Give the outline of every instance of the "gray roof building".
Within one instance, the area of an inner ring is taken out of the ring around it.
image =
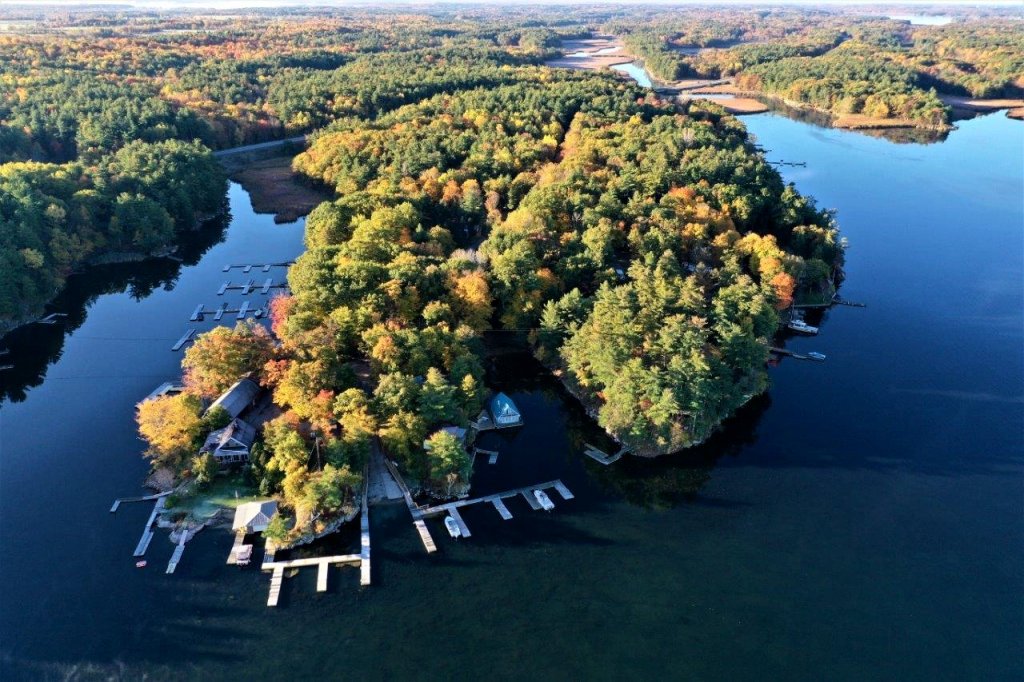
[[[249,377],[244,377],[229,388],[211,404],[208,410],[219,407],[225,410],[231,418],[236,418],[256,401],[261,391],[259,384]]]
[[[237,507],[231,529],[237,531],[244,528],[247,532],[261,532],[266,529],[271,519],[277,510],[278,504],[275,500],[265,500],[245,503]]]

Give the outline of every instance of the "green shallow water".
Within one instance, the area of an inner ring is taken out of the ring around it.
[[[603,436],[527,356],[498,355],[489,369],[491,383],[514,397],[527,419],[524,429],[483,435],[483,446],[501,451],[497,466],[479,465],[473,488],[479,493],[560,477],[577,496],[547,515],[513,499],[507,523],[492,508],[474,507],[463,513],[474,537],[455,543],[432,521],[440,553],[427,557],[403,507],[377,507],[372,516],[374,586],[360,590],[356,570],[332,569],[328,594],[316,594],[314,570],[286,580],[279,608],[266,608],[267,576],[223,565],[232,538],[224,531],[205,531],[189,544],[174,576],[162,572],[174,546],[159,534],[147,554],[149,568],[137,571],[130,556],[150,508],[132,504],[108,514],[112,498],[135,493],[145,470],[132,426],[133,403],[174,373],[181,356],[168,352],[198,302],[215,303],[224,263],[286,259],[301,250],[301,224],[279,226],[253,212],[238,186],[230,191],[233,218],[220,243],[194,245],[193,265],[129,266],[80,277],[64,298],[74,330],[32,327],[9,339],[19,372],[4,379],[0,424],[0,660],[4,679],[61,678],[70,669],[178,679],[437,679],[487,677],[750,679],[1015,679],[1023,676],[1024,582],[1022,293],[1024,126],[999,114],[964,122],[942,144],[898,144],[766,114],[743,118],[773,159],[808,161],[806,168],[783,169],[801,190],[836,209],[850,247],[844,296],[870,304],[867,309],[837,308],[823,315],[820,337],[791,340],[790,348],[826,352],[826,364],[783,361],[773,372],[770,393],[751,402],[711,443],[697,451],[649,462],[626,459],[607,469],[580,455],[580,443]],[[323,551],[344,550],[357,540],[351,531],[324,543]]]

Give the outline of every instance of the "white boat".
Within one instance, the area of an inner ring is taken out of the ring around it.
[[[819,361],[823,361],[826,359],[826,355],[819,352],[812,351],[807,353],[807,355],[810,359]]]
[[[543,509],[547,511],[554,509],[554,504],[543,490],[534,490],[533,493],[536,499]]]
[[[459,538],[462,534],[461,529],[458,524],[452,516],[446,516],[444,520],[445,525],[449,533],[452,538]]]
[[[793,320],[787,324],[789,329],[797,332],[809,334],[817,334],[819,330],[817,327],[806,324],[803,320]]]

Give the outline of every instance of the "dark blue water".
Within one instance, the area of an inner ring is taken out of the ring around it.
[[[512,500],[512,522],[484,507],[464,512],[474,537],[456,544],[432,527],[442,551],[427,557],[402,506],[373,510],[374,586],[360,590],[354,570],[332,572],[328,594],[316,594],[314,571],[286,581],[279,608],[266,608],[267,576],[223,566],[232,538],[224,531],[206,530],[190,543],[175,576],[161,572],[173,546],[159,535],[149,549],[150,569],[137,571],[130,556],[149,510],[136,504],[109,515],[111,499],[135,492],[145,471],[132,423],[133,403],[174,372],[180,357],[168,351],[197,302],[215,303],[225,261],[289,258],[301,249],[301,226],[274,226],[270,217],[253,216],[242,190],[232,187],[232,222],[225,239],[169,285],[139,300],[117,293],[99,296],[49,366],[42,384],[0,407],[0,661],[5,678],[62,676],[72,669],[174,678],[270,679],[495,677],[765,679],[1016,679],[1024,675],[1024,512],[1023,250],[1024,126],[998,114],[965,122],[939,145],[902,145],[766,114],[743,118],[774,159],[807,161],[807,168],[783,169],[802,191],[835,208],[850,244],[844,295],[868,308],[837,308],[824,315],[820,337],[790,341],[790,348],[828,353],[826,364],[785,361],[773,372],[773,386],[700,450],[651,462],[625,459],[608,469],[580,456],[581,441],[598,442],[602,435],[526,357],[499,352],[490,363],[489,383],[512,394],[527,419],[523,430],[484,435],[484,446],[501,451],[497,465],[480,464],[473,483],[478,493],[561,476],[578,497],[546,515]]]

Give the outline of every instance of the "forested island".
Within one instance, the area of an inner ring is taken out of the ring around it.
[[[581,10],[568,18],[553,10],[439,8],[397,18],[370,10],[254,12],[252,16],[74,13],[59,21],[21,9],[33,30],[0,37],[0,221],[0,318],[10,321],[34,314],[73,269],[102,253],[159,251],[223,201],[226,181],[210,150],[309,132],[309,145],[291,164],[304,181],[333,195],[305,220],[305,251],[288,271],[289,294],[272,300],[269,329],[249,322],[204,333],[184,357],[184,392],[140,404],[139,421],[153,463],[201,486],[217,476],[217,463],[198,450],[209,433],[230,420],[208,404],[245,376],[271,394],[274,406],[244,470],[255,492],[280,498],[284,511],[268,534],[281,543],[321,531],[353,512],[369,454],[378,446],[418,489],[442,497],[469,486],[471,455],[447,427],[472,427],[488,396],[483,364],[490,335],[526,345],[609,434],[638,456],[660,456],[701,443],[744,403],[768,388],[767,348],[794,302],[828,303],[842,278],[843,248],[833,216],[783,182],[739,121],[712,101],[660,95],[606,71],[579,72],[545,66],[565,41],[611,32],[661,77],[735,75],[737,84],[825,107],[882,116],[882,107],[930,126],[946,124],[948,112],[931,89],[939,81],[973,94],[1015,93],[1014,44],[1002,24],[968,23],[927,44],[946,55],[959,54],[956,41],[984,41],[970,52],[989,67],[959,80],[944,61],[930,61],[920,46],[913,26],[840,14],[773,11]]]

